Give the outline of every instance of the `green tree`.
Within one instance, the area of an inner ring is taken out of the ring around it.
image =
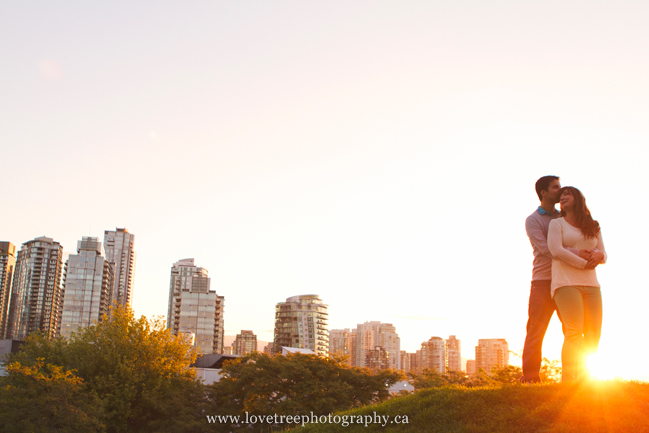
[[[446,377],[435,369],[424,368],[420,374],[410,374],[411,378],[411,382],[415,389],[418,390],[428,388],[440,388],[449,384]]]
[[[8,375],[0,380],[0,431],[7,433],[90,432],[102,432],[106,429],[101,420],[101,403],[94,393],[88,391],[82,380],[70,371],[65,371],[59,366],[46,364],[41,357],[31,366],[25,366],[17,362],[11,363],[7,368]]]
[[[493,378],[482,369],[478,369],[476,373],[469,377],[465,385],[467,387],[477,387],[490,386],[497,385]]]
[[[491,373],[491,378],[497,383],[504,384],[508,384],[519,383],[520,379],[522,375],[522,369],[517,366],[508,365],[504,366],[493,366]]]
[[[481,369],[473,375],[468,377],[463,372],[449,371],[444,374],[439,373],[436,369],[430,369],[426,368],[419,374],[410,374],[411,382],[416,389],[435,388],[440,388],[451,385],[457,385],[467,387],[476,387],[518,383],[520,377],[522,373],[520,367],[508,365],[500,367],[496,366],[492,368],[491,374],[487,374],[484,370]]]
[[[273,357],[256,352],[223,365],[221,381],[208,386],[213,405],[209,413],[213,415],[242,415],[246,412],[250,415],[316,415],[325,415],[333,412],[382,401],[390,397],[388,387],[403,378],[402,374],[392,370],[372,372],[368,369],[350,368],[338,358],[326,358],[313,355],[295,354],[286,356],[278,355]],[[246,431],[258,431],[271,428],[266,424],[253,425],[221,425],[220,428],[228,431],[239,426]]]
[[[18,362],[26,367],[36,365],[38,359],[42,358],[49,364],[57,365],[81,378],[89,393],[94,393],[100,399],[103,410],[103,420],[109,433],[130,432],[174,432],[197,431],[206,427],[203,412],[205,399],[204,386],[196,380],[195,373],[189,366],[196,358],[196,351],[181,338],[172,335],[161,320],[149,322],[144,316],[137,320],[130,309],[116,307],[111,310],[111,316],[100,323],[86,328],[72,336],[70,340],[60,339],[50,341],[39,336],[29,338],[22,351],[11,356],[10,362]]]
[[[468,380],[466,373],[459,371],[446,371],[448,372],[444,375],[446,380],[449,385],[465,385]]]

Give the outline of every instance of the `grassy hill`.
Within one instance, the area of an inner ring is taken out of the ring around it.
[[[341,417],[348,416],[347,421],[355,421],[346,427],[339,424],[310,424],[300,429],[300,433],[315,432],[424,432],[624,432],[649,432],[649,383],[614,381],[594,381],[579,385],[552,384],[524,386],[519,384],[489,388],[444,388],[423,390],[414,394],[393,399],[381,404],[336,414]],[[378,424],[358,424],[359,416],[374,418],[374,414],[391,417],[385,426]],[[404,422],[407,415],[408,423],[395,424],[397,414]]]

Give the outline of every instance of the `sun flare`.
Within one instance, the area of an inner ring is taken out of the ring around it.
[[[587,360],[587,365],[592,378],[600,380],[610,380],[621,376],[621,372],[619,370],[619,364],[610,359],[597,355],[591,355]]]

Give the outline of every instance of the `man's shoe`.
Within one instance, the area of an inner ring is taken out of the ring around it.
[[[539,377],[529,378],[524,377],[526,376],[522,376],[519,380],[522,384],[529,385],[531,384],[538,383],[541,381]]]

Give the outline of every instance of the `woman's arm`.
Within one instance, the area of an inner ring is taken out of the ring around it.
[[[593,254],[601,254],[601,259],[598,255],[598,264],[602,264],[606,263],[607,259],[607,254],[605,250],[601,233],[601,228],[600,231],[597,236],[597,245]]]
[[[562,238],[562,228],[560,223],[558,220],[554,220],[549,223],[548,240],[548,247],[552,255],[556,259],[561,260],[575,267],[582,269],[586,268],[587,261],[564,248]],[[598,240],[598,249],[600,244]]]
[[[607,254],[605,250],[601,233],[601,228],[600,231],[597,238],[598,238],[597,245],[596,249],[600,252],[602,252],[604,256],[602,260],[601,259],[600,264],[602,264],[606,263],[607,259]]]

